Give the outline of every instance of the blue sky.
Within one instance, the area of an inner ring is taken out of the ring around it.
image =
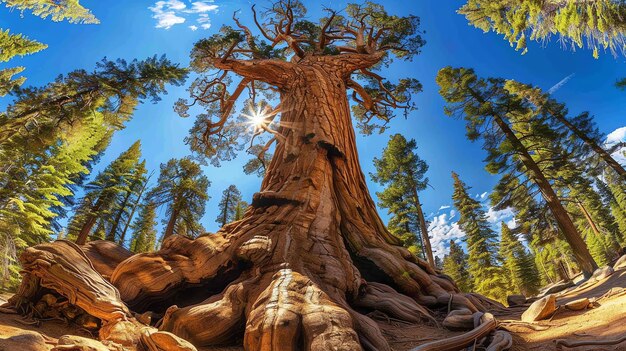
[[[385,134],[357,138],[363,171],[367,174],[372,171],[372,159],[380,154],[391,133],[403,133],[407,138],[416,138],[420,156],[431,165],[428,174],[432,187],[422,193],[425,211],[431,219],[436,253],[442,254],[443,242],[463,235],[454,225],[455,215],[451,206],[452,181],[449,173],[453,170],[472,188],[471,192],[484,199],[498,179],[484,171],[484,153],[479,143],[470,143],[465,137],[464,122],[445,117],[435,78],[438,70],[446,65],[472,67],[481,75],[515,79],[549,89],[570,76],[552,95],[566,103],[573,113],[589,110],[594,115],[602,132],[616,139],[625,138],[626,127],[626,93],[617,90],[613,84],[620,77],[626,76],[625,57],[614,58],[606,52],[597,60],[586,50],[575,52],[562,50],[555,40],[544,48],[536,43],[529,43],[529,52],[523,56],[514,50],[499,36],[470,27],[463,16],[455,13],[464,1],[421,0],[417,1],[380,0],[390,13],[419,15],[427,43],[422,53],[411,62],[396,62],[385,73],[390,79],[411,76],[421,80],[425,91],[413,97],[419,108],[406,119],[398,117]],[[0,68],[21,65],[26,67],[27,84],[39,86],[51,81],[58,75],[79,68],[92,69],[97,61],[103,58],[141,59],[156,54],[165,54],[172,60],[186,67],[190,50],[195,41],[215,33],[222,24],[231,24],[233,11],[239,10],[242,21],[251,23],[250,1],[236,0],[190,1],[186,0],[152,1],[108,1],[82,0],[81,4],[90,9],[102,22],[98,25],[74,25],[43,20],[28,13],[0,9],[0,28],[8,28],[50,45],[48,49],[40,53],[1,64]],[[184,87],[170,87],[169,92],[157,105],[146,103],[141,105],[125,130],[118,132],[95,172],[104,167],[137,139],[141,140],[148,168],[158,171],[159,164],[171,158],[188,156],[188,147],[182,142],[194,120],[179,118],[172,108],[174,101],[188,95]],[[212,183],[209,201],[203,223],[209,231],[216,231],[217,205],[222,192],[229,184],[236,184],[248,200],[260,185],[260,178],[243,174],[241,168],[247,157],[243,156],[218,168],[205,167],[205,171]],[[316,19],[323,6],[341,10],[349,2],[344,0],[305,1],[311,19]],[[511,220],[510,214],[490,211],[492,220]],[[370,190],[374,196],[379,187],[370,181]],[[259,1],[257,6],[262,7],[268,2]],[[387,219],[384,209],[380,214]]]

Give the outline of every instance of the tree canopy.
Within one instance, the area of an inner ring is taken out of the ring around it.
[[[350,3],[342,13],[327,9],[327,16],[314,23],[307,19],[305,6],[298,0],[278,0],[268,10],[258,13],[253,5],[254,27],[246,26],[234,15],[235,27],[223,26],[218,33],[196,43],[191,54],[191,67],[199,76],[190,87],[191,100],[178,100],[176,109],[181,116],[188,117],[195,106],[205,110],[197,115],[195,124],[186,140],[196,155],[217,165],[222,161],[231,159],[258,135],[268,132],[270,137],[264,146],[265,150],[281,136],[272,123],[280,113],[280,106],[269,107],[277,91],[289,84],[288,76],[295,73],[300,65],[328,62],[347,72],[345,87],[353,101],[353,113],[361,130],[367,134],[376,130],[384,131],[386,123],[400,110],[407,112],[414,108],[410,95],[422,89],[420,83],[412,78],[403,78],[394,84],[375,72],[391,62],[393,58],[409,60],[419,53],[424,44],[418,16],[410,15],[403,17],[388,14],[382,6],[369,2],[359,5]],[[251,111],[249,115],[261,118],[232,117],[235,103],[245,91],[249,92],[245,104]],[[245,124],[252,125],[252,139]],[[257,106],[265,106],[259,113]]]
[[[52,1],[46,0],[0,0],[0,3],[4,3],[9,9],[16,9],[22,11],[30,11],[35,15],[45,19],[49,16],[54,22],[67,21],[70,23],[91,24],[97,24],[101,22],[87,9],[80,5],[78,0],[56,0]]]
[[[593,55],[597,58],[601,49],[610,51],[614,56],[626,53],[626,3],[622,0],[564,1],[510,0],[470,0],[459,9],[459,13],[465,15],[470,24],[486,32],[491,31],[502,35],[517,50],[527,51],[527,41],[532,40],[540,42],[546,42],[554,35],[558,35],[558,40],[564,48],[588,48],[593,50]]]

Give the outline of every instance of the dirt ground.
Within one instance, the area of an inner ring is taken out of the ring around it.
[[[531,330],[523,326],[508,326],[507,329],[513,334],[514,344],[513,351],[531,350],[556,350],[555,339],[588,340],[617,339],[626,335],[626,293],[618,296],[600,298],[612,289],[617,290],[626,288],[626,269],[621,269],[601,282],[573,288],[558,295],[556,303],[560,305],[579,298],[599,298],[598,307],[583,311],[558,310],[551,320],[543,321],[536,324],[548,328],[540,331]],[[376,318],[384,335],[389,341],[393,349],[399,351],[407,351],[424,343],[449,337],[460,334],[459,332],[452,332],[445,329],[426,325],[413,325],[386,319],[383,315]],[[27,331],[39,332],[46,337],[56,338],[68,334],[90,337],[88,332],[59,321],[42,321],[39,326],[26,324],[20,316],[0,313],[0,351],[18,351],[18,350],[3,348],[2,339]],[[585,351],[626,351],[626,342],[611,346],[588,346],[562,350]],[[494,313],[499,320],[518,320],[526,307],[504,309]],[[222,347],[220,348],[207,348],[199,351],[240,351],[242,347]],[[9,297],[5,294],[0,296],[0,305]]]

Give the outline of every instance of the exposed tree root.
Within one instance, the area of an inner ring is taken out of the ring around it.
[[[475,328],[467,333],[443,340],[426,343],[415,348],[411,351],[452,351],[461,350],[472,345],[479,344],[479,340],[487,337],[490,333],[496,329],[497,323],[492,314],[479,312],[474,314],[474,317],[477,322]],[[502,350],[506,350],[510,345],[506,340],[510,340],[510,336],[507,332],[500,331],[486,349],[491,351]]]
[[[98,240],[89,242],[81,247],[86,256],[88,257],[93,265],[95,270],[102,275],[105,279],[109,280],[116,267],[123,261],[132,256],[132,253],[121,246],[110,241],[102,240]]]
[[[594,340],[574,341],[570,340],[562,339],[555,340],[556,347],[557,351],[561,351],[564,348],[574,348],[584,346],[605,346],[616,345],[626,341],[626,335],[619,338],[606,340]],[[601,337],[596,337],[598,339]]]

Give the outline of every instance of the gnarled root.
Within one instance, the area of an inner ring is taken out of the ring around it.
[[[424,320],[430,321],[435,325],[439,325],[429,310],[419,305],[412,299],[395,291],[394,289],[384,284],[371,282],[362,285],[359,297],[353,302],[353,306],[358,307],[381,311],[393,317],[404,321],[418,323]]]
[[[121,246],[113,242],[104,240],[95,240],[87,243],[81,247],[82,250],[89,259],[96,271],[106,279],[109,280],[116,267],[123,261],[132,256],[132,253]]]
[[[91,315],[104,321],[111,321],[130,318],[131,313],[121,299],[118,290],[98,273],[80,247],[69,241],[61,240],[53,243],[42,244],[25,250],[20,257],[21,264],[27,273],[18,292],[18,297],[12,299],[11,301],[30,299],[39,291],[39,286],[51,289],[68,299],[70,304],[78,306]]]
[[[172,305],[166,312],[159,326],[161,330],[169,331],[197,345],[213,345],[227,343],[236,339],[237,334],[242,334],[245,322],[244,315],[248,291],[258,279],[252,279],[241,282],[236,282],[230,285],[223,293],[213,296],[199,304],[181,308]]]
[[[359,338],[353,328],[352,318],[348,312],[333,302],[326,293],[319,289],[312,281],[298,273],[288,269],[282,269],[273,275],[271,282],[249,306],[250,312],[248,316],[244,341],[244,348],[249,351],[264,350],[294,350],[305,349],[314,351],[331,350],[360,350]]]
[[[223,236],[215,235],[206,235],[193,240],[179,236],[169,237],[163,244],[160,252],[134,255],[117,266],[111,277],[112,283],[119,289],[122,299],[131,306],[140,310],[148,306],[152,303],[168,299],[170,293],[183,285],[192,286],[217,275],[218,272],[223,274],[234,266],[232,260],[235,256],[224,252],[230,243]]]
[[[557,351],[561,351],[564,347],[569,348],[574,348],[584,346],[603,346],[616,345],[621,343],[626,342],[626,335],[619,338],[604,340],[589,340],[575,341],[560,339],[555,340],[556,348]]]
[[[474,314],[474,318],[479,324],[474,329],[467,333],[443,340],[426,343],[415,348],[411,351],[442,351],[440,350],[453,351],[460,350],[473,344],[489,335],[497,327],[497,323],[493,315],[486,313],[482,314],[479,312]]]

